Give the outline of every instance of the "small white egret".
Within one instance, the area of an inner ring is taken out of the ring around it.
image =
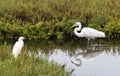
[[[24,40],[26,38],[22,37],[19,37],[18,41],[14,44],[12,51],[12,53],[15,59],[16,58],[17,58],[21,51],[24,45],[23,39]]]
[[[101,31],[99,31],[95,29],[89,27],[85,27],[81,29],[81,27],[82,27],[80,22],[76,22],[71,28],[76,27],[78,27],[74,29],[74,34],[78,37],[85,37],[89,40],[87,41],[90,41],[90,39],[100,38],[105,37],[105,33]],[[82,30],[81,31],[81,32],[78,31]]]

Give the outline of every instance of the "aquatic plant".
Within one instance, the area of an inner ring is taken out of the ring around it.
[[[2,45],[0,45],[0,75],[5,76],[12,76],[10,75],[15,76],[39,76],[37,75],[42,76],[70,76],[70,74],[65,72],[63,68],[60,68],[62,67],[55,64],[56,63],[51,63],[49,64],[47,60],[43,60],[42,58],[35,59],[32,55],[32,57],[28,57],[26,54],[26,53],[28,50],[28,49],[24,47],[21,53],[17,59],[14,59],[12,55],[12,46],[8,44],[6,42]]]
[[[120,5],[119,6],[120,2],[119,0],[95,0],[52,0],[16,0],[11,0],[7,1],[3,0],[0,0],[0,36],[1,36],[0,40],[11,39],[15,38],[16,40],[19,36],[24,35],[30,40],[33,39],[54,39],[52,40],[58,39],[62,39],[67,40],[75,37],[69,29],[69,27],[77,21],[79,21],[84,25],[83,27],[87,26],[92,27],[98,30],[106,31],[108,39],[109,38],[113,38],[112,36],[109,35],[112,35],[107,33],[112,33],[114,32],[110,31],[112,29],[108,29],[108,28],[112,26],[106,24],[114,19],[119,19],[120,17],[120,9],[119,11]],[[113,37],[115,38],[119,38],[118,34],[116,34],[117,36],[118,37]],[[118,33],[117,30],[115,28],[116,33]],[[104,28],[108,27],[107,30]]]

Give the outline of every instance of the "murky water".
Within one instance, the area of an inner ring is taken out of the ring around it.
[[[40,57],[44,59],[46,59],[47,58],[49,62],[53,62],[52,61],[64,68],[66,72],[70,72],[71,74],[71,76],[120,76],[120,43],[120,39],[119,41],[117,40],[115,41],[111,40],[105,41],[107,40],[104,40],[100,42],[103,44],[99,46],[95,45],[92,45],[96,42],[92,42],[91,46],[89,47],[87,46],[87,42],[83,41],[84,42],[77,43],[73,41],[74,42],[51,42],[53,41],[45,42],[41,42],[33,43],[29,45],[25,45],[25,47],[29,47],[28,52],[29,55],[33,54],[33,50],[37,52],[35,54],[36,58]]]

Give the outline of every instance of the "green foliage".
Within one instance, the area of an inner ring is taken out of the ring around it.
[[[3,45],[0,45],[0,75],[3,76],[70,76],[70,74],[65,72],[64,69],[54,63],[48,63],[48,61],[46,60],[44,60],[40,58],[36,59],[33,57],[28,57],[26,54],[26,53],[28,50],[28,48],[23,47],[25,48],[23,48],[21,53],[17,59],[14,59],[12,55],[12,50],[11,52],[12,48],[11,45],[10,45],[5,42]]]
[[[109,20],[111,21],[107,22],[104,28],[106,32],[106,34],[109,34],[107,36],[110,38],[120,38],[120,19],[116,19],[112,20]]]
[[[107,31],[103,28],[110,27],[109,25],[106,26],[111,20],[118,19],[120,18],[120,9],[119,11],[120,5],[120,0],[114,0],[116,1],[110,0],[73,0],[75,1],[71,0],[10,0],[4,1],[6,0],[0,0],[0,36],[1,36],[0,40],[6,39],[19,38],[17,37],[22,35],[26,36],[29,39],[69,39],[70,37],[71,32],[69,28],[72,25],[77,21],[78,21],[82,22],[83,26],[87,26],[95,28],[95,29],[104,31],[107,33],[107,37],[114,37],[110,36],[113,34],[108,34],[108,32],[111,33],[109,28]],[[119,33],[117,30],[116,33]],[[115,37],[113,38],[117,38],[119,37]],[[118,35],[120,34],[115,34]]]
[[[0,45],[0,61],[7,59],[10,59],[11,55],[11,53],[10,55],[11,51],[6,49],[11,49],[12,48],[10,44],[9,46],[6,42],[2,45]]]
[[[14,59],[7,60],[0,62],[0,70],[1,68],[0,72],[2,76],[12,76],[10,75],[15,76],[39,76],[37,75],[42,76],[70,76],[69,74],[64,72],[64,68],[63,70],[60,66],[55,65],[54,63],[48,64],[48,62],[44,60],[41,59],[35,60],[31,58],[27,58],[29,59],[23,60],[22,59],[18,61],[19,60],[12,60]]]
[[[0,31],[2,36],[0,36],[4,39],[11,39],[19,36],[23,33],[21,33],[23,29],[19,23],[15,22],[11,23],[13,22],[10,23],[10,22],[6,20],[2,20],[1,18],[0,25]]]

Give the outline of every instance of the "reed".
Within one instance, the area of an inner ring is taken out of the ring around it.
[[[17,59],[14,59],[12,55],[11,54],[11,48],[12,48],[10,44],[9,46],[6,42],[4,45],[0,45],[0,75],[3,76],[70,76],[70,74],[65,72],[64,69],[54,63],[50,63],[50,65],[47,60],[44,60],[40,58],[36,59],[33,57],[28,57],[24,54],[28,51],[26,47],[24,48],[23,49],[20,55]]]
[[[10,0],[4,1],[6,0],[0,0],[0,32],[1,30],[0,35],[1,36],[0,40],[3,40],[4,38],[8,38],[8,39],[16,36],[17,37],[21,36],[19,35],[24,35],[30,39],[69,39],[70,37],[74,37],[73,35],[71,36],[71,31],[68,30],[72,24],[73,24],[77,21],[83,22],[82,23],[84,28],[86,26],[92,27],[98,30],[101,30],[107,33],[107,37],[112,38],[119,38],[120,36],[117,31],[117,36],[111,37],[113,32],[105,28],[108,27],[112,27],[106,24],[109,23],[111,23],[111,20],[120,18],[120,9],[119,11],[120,5],[120,0],[73,0],[75,1],[71,0]],[[113,24],[114,25],[117,23]],[[9,30],[11,31],[6,31]]]

